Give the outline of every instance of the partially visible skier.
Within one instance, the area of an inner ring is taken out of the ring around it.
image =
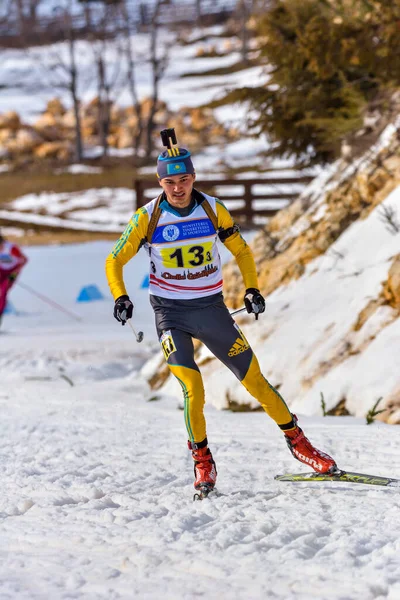
[[[222,293],[222,266],[217,244],[218,237],[235,257],[246,287],[244,302],[248,313],[254,313],[256,317],[265,310],[265,301],[259,290],[255,263],[252,253],[227,209],[218,199],[200,192],[193,187],[196,177],[190,151],[176,147],[174,129],[161,131],[164,144],[169,148],[158,156],[157,174],[163,193],[136,212],[106,261],[106,273],[111,292],[115,300],[114,317],[124,325],[132,316],[133,306],[123,281],[123,267],[144,245],[150,257],[150,301],[155,313],[156,326],[162,350],[170,370],[179,381],[184,395],[184,416],[189,440],[188,445],[194,460],[195,488],[205,492],[212,490],[216,482],[217,471],[208,443],[203,409],[205,401],[202,378],[194,358],[193,338],[200,340],[234,373],[251,395],[257,399],[267,413],[279,426],[294,457],[321,473],[333,472],[337,467],[333,459],[313,446],[298,426],[297,421],[278,392],[261,373],[258,361],[245,337],[225,306]]]
[[[15,282],[17,277],[28,260],[19,247],[15,244],[7,241],[0,232],[0,324],[7,302],[7,297],[8,293]]]

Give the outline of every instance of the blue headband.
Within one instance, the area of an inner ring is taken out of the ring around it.
[[[166,150],[159,155],[157,163],[157,174],[160,180],[171,175],[191,174],[196,173],[191,158],[190,152],[184,148],[175,148],[175,147],[170,150]]]

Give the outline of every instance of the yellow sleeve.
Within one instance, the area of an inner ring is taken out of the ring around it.
[[[238,230],[224,240],[223,243],[234,256],[238,265],[243,278],[246,289],[251,288],[259,289],[258,284],[258,280],[255,262],[252,252],[246,242],[242,237]],[[218,227],[227,230],[234,226],[234,222],[232,217],[222,202],[217,199],[216,206],[218,221]]]
[[[106,260],[105,267],[106,275],[109,287],[114,300],[123,295],[128,295],[123,279],[123,266],[137,253],[140,248],[142,240],[146,237],[149,223],[149,217],[146,208],[140,208],[133,216],[109,255]]]

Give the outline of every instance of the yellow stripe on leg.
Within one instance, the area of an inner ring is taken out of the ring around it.
[[[259,401],[265,411],[279,426],[290,422],[292,418],[290,411],[282,397],[279,393],[266,379],[261,372],[257,358],[254,354],[245,377],[241,382],[252,396]]]
[[[169,364],[169,369],[178,380],[181,385],[184,397],[184,407],[185,423],[188,435],[190,441],[195,442],[200,442],[206,438],[206,424],[204,416],[204,410],[205,398],[203,381],[200,372],[194,369],[180,365],[173,365]]]

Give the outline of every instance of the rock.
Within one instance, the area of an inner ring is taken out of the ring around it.
[[[215,121],[212,115],[212,112],[199,108],[195,108],[190,111],[191,124],[192,128],[196,131],[200,131],[206,129],[206,128],[214,125]]]
[[[83,139],[87,139],[92,137],[98,135],[98,121],[97,116],[86,116],[82,119],[81,126],[81,131]]]
[[[127,110],[118,106],[113,105],[111,109],[110,114],[111,122],[116,124],[120,124],[124,122],[126,120],[127,116]]]
[[[64,137],[64,133],[61,120],[57,118],[53,115],[47,113],[43,113],[33,125],[34,128],[45,140],[50,142],[62,140]]]
[[[85,117],[92,117],[97,118],[99,105],[99,98],[96,96],[86,105],[82,107],[82,116]]]
[[[137,119],[137,115],[135,107],[133,105],[126,107],[124,110],[125,119],[129,119],[131,117],[135,117],[135,119]]]
[[[14,138],[9,140],[5,145],[10,154],[14,155],[28,153],[38,146],[43,142],[43,138],[32,128],[27,129],[20,129]]]
[[[0,115],[0,129],[10,129],[16,131],[21,127],[21,123],[19,115],[14,111],[9,111]]]
[[[396,172],[400,174],[400,158],[398,155],[394,155],[389,157],[383,161],[383,164],[384,168],[388,170],[393,176]]]
[[[373,299],[369,301],[365,307],[361,310],[355,323],[353,326],[353,331],[359,331],[363,326],[366,322],[376,311],[383,303],[383,299],[380,297],[377,299]]]
[[[74,129],[75,127],[75,115],[73,110],[71,109],[66,112],[62,115],[61,122],[63,127],[69,129]]]
[[[234,51],[235,51],[235,44],[233,39],[231,38],[229,38],[224,40],[222,45],[225,53],[229,54],[230,53]]]
[[[59,122],[57,118],[53,115],[49,113],[43,113],[36,121],[34,125],[35,129],[40,129],[53,128],[58,126]]]
[[[112,148],[118,148],[118,137],[115,135],[117,134],[111,134],[107,136],[107,141],[108,145]]]
[[[154,124],[160,128],[164,128],[165,124],[169,119],[170,115],[169,111],[165,109],[165,110],[161,109],[160,111],[157,111],[154,117]]]
[[[39,158],[68,156],[70,152],[70,144],[75,138],[75,112],[71,109],[67,110],[58,97],[48,101],[46,110],[36,121],[33,127],[22,126],[18,114],[11,111],[0,116],[0,146],[9,147],[12,153],[35,151],[35,156]],[[165,102],[158,100],[154,117],[155,128],[175,127],[180,144],[190,148],[195,152],[206,145],[218,143],[222,146],[228,141],[237,138],[238,133],[233,127],[229,130],[220,124],[215,118],[211,109],[187,107],[182,109],[175,115],[169,111]],[[138,124],[135,108],[131,106],[126,108],[111,106],[110,110],[111,120],[109,130],[109,142],[112,147],[121,148],[129,148],[133,146],[133,138],[137,134]],[[94,97],[91,102],[80,109],[82,139],[86,145],[97,145],[101,144],[99,128],[99,97]],[[145,145],[147,121],[152,107],[152,99],[148,97],[141,102],[141,109],[143,121],[143,131],[140,144]],[[25,131],[17,139],[16,132],[21,128]],[[153,138],[159,142],[158,136],[155,131]]]
[[[285,230],[289,229],[296,220],[303,215],[303,210],[300,199],[296,201],[286,208],[278,212],[271,220],[269,224],[268,230],[272,232],[281,232]]]
[[[141,103],[142,116],[144,119],[148,119],[152,105],[152,101],[153,102],[151,98],[147,97]],[[167,106],[165,102],[159,100],[157,103],[156,108],[156,112],[161,111],[159,110],[164,110],[168,107]]]
[[[115,136],[116,140],[116,147],[121,149],[126,148],[131,148],[133,145],[133,136],[132,131],[130,128],[126,127],[121,127]]]
[[[392,307],[400,310],[400,253],[394,259],[388,273],[388,279],[384,286],[383,294],[388,302]]]
[[[48,102],[45,113],[46,113],[55,117],[60,117],[64,115],[66,111],[65,107],[64,106],[59,98],[54,98]]]
[[[136,132],[138,123],[138,120],[136,115],[130,115],[124,122],[122,126],[123,127],[128,129],[132,132]]]
[[[379,190],[384,187],[384,186],[390,177],[390,173],[387,170],[380,168],[370,177],[368,184],[368,188],[371,195],[375,194]]]
[[[396,386],[393,390],[389,395],[385,403],[385,408],[387,409],[385,412],[378,416],[378,419],[385,421],[390,424],[400,424],[400,386]]]
[[[0,129],[0,146],[5,146],[9,140],[10,140],[15,137],[15,131],[11,129],[9,129],[3,128],[5,129]]]
[[[46,142],[37,147],[34,151],[34,155],[38,158],[45,159],[49,159],[49,158],[61,160],[66,160],[72,157],[73,152],[70,143],[65,141],[61,142]]]

